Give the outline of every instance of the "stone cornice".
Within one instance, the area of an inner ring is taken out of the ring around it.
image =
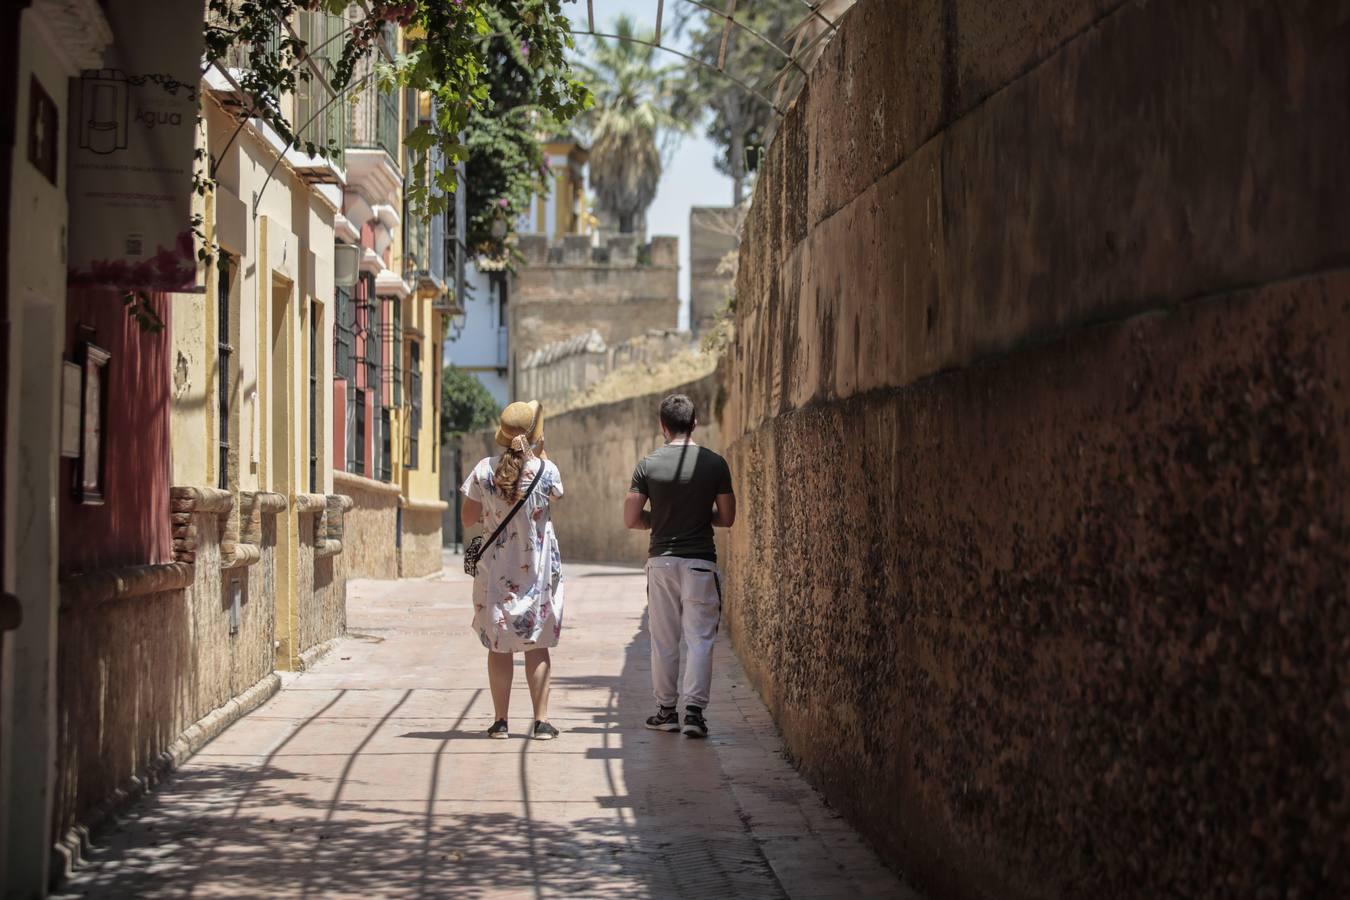
[[[405,280],[388,268],[376,274],[375,287],[377,296],[394,296],[403,299],[411,295],[412,289]]]
[[[324,494],[296,493],[293,498],[293,508],[299,513],[314,513],[327,511],[328,505],[328,497]]]
[[[345,152],[348,186],[359,189],[374,205],[385,203],[395,206],[401,205],[402,176],[387,153],[381,149],[347,148]]]

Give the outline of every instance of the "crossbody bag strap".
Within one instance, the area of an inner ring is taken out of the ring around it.
[[[541,461],[539,470],[526,492],[483,545],[485,552],[487,547],[491,546],[506,526],[526,502],[543,476],[546,465]]]

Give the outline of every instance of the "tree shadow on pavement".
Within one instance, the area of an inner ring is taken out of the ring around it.
[[[90,853],[91,864],[57,896],[98,898],[214,896],[483,898],[506,895],[635,898],[699,897],[778,898],[785,895],[732,801],[717,759],[716,743],[645,730],[641,723],[651,709],[649,647],[645,614],[638,632],[626,648],[621,676],[559,676],[555,685],[605,696],[604,705],[568,711],[591,716],[595,724],[570,730],[602,737],[588,740],[584,759],[603,765],[605,794],[576,798],[586,814],[567,819],[566,808],[531,796],[530,771],[539,746],[523,739],[500,774],[520,786],[522,797],[506,802],[473,802],[450,811],[438,786],[453,778],[451,743],[482,737],[461,727],[473,699],[445,730],[403,732],[402,737],[439,741],[420,800],[394,801],[364,798],[350,774],[371,738],[365,736],[334,775],[288,772],[274,750],[254,764],[194,764],[132,810]],[[384,710],[379,722],[389,722],[409,695],[404,693]],[[471,797],[475,785],[466,782],[463,794]]]

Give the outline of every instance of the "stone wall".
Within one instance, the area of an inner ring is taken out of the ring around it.
[[[441,572],[442,566],[442,518],[446,504],[439,502],[425,502],[404,505],[402,516],[402,542],[400,550],[400,573],[402,577],[423,577]]]
[[[691,332],[678,330],[654,330],[614,345],[608,345],[595,329],[567,340],[548,345],[533,352],[519,363],[516,373],[516,396],[542,402],[545,410],[556,409],[590,386],[602,380],[614,370],[628,366],[655,366],[693,347]]]
[[[174,488],[175,543],[191,540],[192,550],[180,550],[176,562],[95,572],[63,580],[57,681],[58,733],[53,833],[64,868],[80,855],[83,829],[101,824],[126,796],[142,789],[228,722],[263,700],[278,683],[273,673],[276,516],[264,515],[250,546],[250,563],[222,569],[222,549],[233,555],[236,543],[229,537],[232,495],[210,489]],[[238,616],[232,614],[233,583],[241,585]]]
[[[692,207],[690,211],[690,326],[697,335],[703,333],[722,312],[734,290],[734,279],[722,266],[725,258],[736,251],[739,243],[738,230],[742,218],[737,207]]]
[[[638,247],[632,235],[612,235],[604,247],[592,247],[589,236],[569,235],[559,245],[550,247],[543,236],[525,235],[520,237],[520,250],[525,260],[512,280],[509,304],[511,354],[520,361],[537,349],[596,329],[607,343],[614,344],[645,334],[649,329],[672,330],[678,326],[678,241],[672,237],[654,237],[649,245]]]
[[[716,373],[696,382],[653,395],[646,395],[618,402],[581,408],[556,416],[546,416],[545,434],[548,457],[559,467],[566,494],[554,509],[553,519],[564,561],[614,562],[639,566],[646,558],[649,533],[624,529],[622,512],[634,468],[639,460],[663,443],[656,411],[663,396],[684,391],[694,400],[700,416],[710,423],[697,429],[696,442],[720,452],[724,449],[715,413],[720,398]],[[499,453],[491,432],[481,432],[464,438],[464,466],[466,474],[479,459]]]
[[[344,519],[344,554],[347,577],[354,578],[394,579],[400,576],[397,543],[400,490],[398,486],[343,472],[334,472],[334,485],[337,492],[352,498],[353,502]]]
[[[931,897],[1340,896],[1350,891],[1346,849],[1350,702],[1342,689],[1350,626],[1349,416],[1350,173],[1338,159],[1350,136],[1344,4],[1238,2],[1210,5],[1058,0],[1055,4],[862,0],[848,15],[770,147],[744,233],[737,287],[736,339],[723,420],[743,515],[732,534],[726,615],[736,647],[805,774]]]

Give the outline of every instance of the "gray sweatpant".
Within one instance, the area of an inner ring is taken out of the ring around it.
[[[678,703],[677,682],[680,658],[680,641],[682,635],[687,645],[683,693],[686,705],[705,707],[709,702],[713,646],[720,622],[721,608],[720,578],[716,564],[703,560],[674,557],[651,557],[647,563],[649,623],[651,639],[651,663],[655,698],[661,706],[674,707]]]

